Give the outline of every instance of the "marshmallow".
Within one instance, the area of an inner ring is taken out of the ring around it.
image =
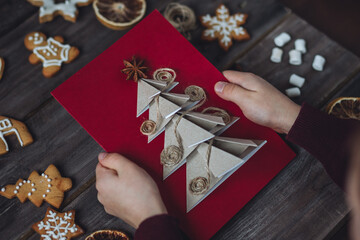
[[[325,58],[320,55],[316,55],[314,58],[314,60],[312,65],[313,69],[319,71],[323,71],[324,65],[326,61]]]
[[[291,40],[291,38],[289,34],[285,32],[282,32],[282,33],[278,35],[278,36],[274,38],[274,42],[278,47],[282,47]]]
[[[300,65],[302,64],[301,53],[300,51],[294,49],[289,51],[289,63],[293,65]]]
[[[304,39],[299,39],[295,40],[295,49],[299,51],[303,54],[305,54],[307,52],[306,47],[306,43]]]
[[[298,87],[294,87],[292,88],[286,89],[285,91],[288,97],[297,97],[301,95],[301,92],[299,88]]]
[[[272,54],[270,60],[275,63],[280,63],[282,58],[283,50],[279,48],[276,47],[272,49]]]
[[[289,83],[300,88],[304,85],[305,81],[305,78],[302,77],[298,75],[294,74],[293,74],[290,76]]]

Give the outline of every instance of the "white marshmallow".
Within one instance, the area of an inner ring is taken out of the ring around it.
[[[298,87],[294,87],[292,88],[286,89],[285,91],[288,97],[297,97],[301,95],[301,92],[299,88]]]
[[[296,74],[293,74],[290,76],[289,83],[300,88],[304,85],[305,81],[305,78],[302,77]]]
[[[301,53],[300,51],[294,49],[289,51],[289,63],[293,65],[300,65],[302,64]]]
[[[279,48],[276,47],[272,49],[272,54],[270,60],[275,63],[280,63],[282,58],[283,50]]]
[[[278,35],[278,36],[274,38],[274,42],[278,47],[282,47],[291,40],[291,36],[287,33],[286,32],[282,32],[282,33]]]
[[[299,39],[295,40],[295,49],[299,51],[303,54],[305,54],[307,52],[306,47],[306,43],[304,39]]]
[[[313,64],[312,65],[313,69],[319,71],[323,71],[324,65],[326,61],[324,57],[320,55],[316,55],[314,58]]]

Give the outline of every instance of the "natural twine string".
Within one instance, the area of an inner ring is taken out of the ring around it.
[[[183,156],[184,150],[184,149],[181,136],[177,130],[179,124],[182,118],[188,113],[202,106],[205,102],[207,98],[206,99],[206,94],[204,90],[200,87],[193,85],[189,86],[185,89],[185,94],[189,95],[191,101],[200,101],[200,102],[180,115],[177,120],[174,127],[174,134],[176,138],[178,146],[172,145],[169,146],[162,151],[160,156],[161,162],[163,165],[168,166],[173,166],[179,163]]]
[[[206,157],[206,162],[207,178],[200,176],[195,178],[190,182],[189,187],[190,192],[195,195],[199,195],[203,194],[209,189],[210,185],[210,183],[211,175],[209,166],[210,162],[211,150],[213,143],[214,139],[211,139],[208,145],[208,147]]]
[[[223,120],[225,124],[226,124],[230,123],[231,119],[231,117],[227,111],[223,109],[215,107],[207,107],[209,108],[205,108],[201,113],[213,112],[210,114],[217,116],[222,117]]]
[[[155,133],[157,129],[161,124],[163,118],[161,114],[159,103],[159,95],[155,97],[155,99],[157,110],[157,117],[156,122],[155,122],[151,120],[145,120],[141,126],[140,128],[140,132],[144,135],[151,135]],[[166,82],[168,84],[160,91],[163,91],[171,85],[174,81],[176,77],[176,73],[173,69],[167,68],[161,68],[156,70],[153,74],[153,79],[160,81]]]
[[[194,30],[196,27],[196,18],[195,14],[193,10],[187,6],[177,3],[169,3],[164,12],[164,17],[181,33],[189,40],[191,40],[191,35],[189,31]]]

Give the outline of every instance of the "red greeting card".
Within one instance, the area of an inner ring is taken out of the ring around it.
[[[147,170],[158,184],[163,198],[170,214],[176,216],[185,232],[193,239],[208,239],[214,234],[268,183],[283,168],[288,164],[295,155],[291,150],[274,131],[257,125],[246,119],[238,107],[233,103],[224,101],[217,97],[213,89],[214,84],[220,80],[225,80],[223,75],[207,60],[175,29],[164,19],[158,11],[154,11],[146,18],[100,55],[52,92],[53,95],[62,105],[107,152],[118,152],[126,156]],[[149,77],[157,68],[166,67],[174,69],[177,74],[176,81],[181,82],[171,92],[182,93],[188,85],[197,85],[206,89],[208,100],[204,106],[215,106],[225,109],[234,116],[239,116],[240,120],[228,129],[222,136],[249,139],[268,140],[260,150],[204,200],[187,214],[186,211],[186,166],[183,166],[164,181],[160,161],[160,154],[164,146],[164,133],[160,135],[154,140],[148,144],[147,137],[142,135],[139,130],[140,125],[147,118],[148,112],[136,119],[137,84],[132,81],[126,81],[126,76],[120,70],[124,68],[123,59],[130,60],[133,56],[145,60],[145,64],[150,68]]]

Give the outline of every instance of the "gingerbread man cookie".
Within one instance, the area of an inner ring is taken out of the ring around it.
[[[93,2],[93,0],[65,0],[62,2],[57,3],[57,1],[55,0],[28,0],[28,2],[35,6],[36,6],[40,7],[39,20],[40,23],[48,22],[53,20],[55,16],[61,15],[66,20],[73,22],[75,22],[78,14],[77,6],[86,6]]]
[[[35,171],[32,172],[27,180],[19,179],[15,185],[8,185],[2,188],[1,187],[0,195],[10,199],[17,197],[23,204],[28,198],[35,206],[40,207],[44,201],[57,208],[59,208],[63,200],[64,196],[64,192],[70,190],[72,186],[72,181],[68,178],[63,178],[57,169],[54,165],[50,165],[45,171],[45,172],[40,175]]]
[[[0,81],[1,79],[3,74],[5,63],[3,58],[1,56],[0,59]]]
[[[18,141],[22,147],[24,147],[32,143],[33,139],[27,128],[25,124],[21,122],[14,119],[2,116],[0,116],[0,155],[6,154],[9,150],[9,147],[7,142],[5,138],[6,137],[10,135],[16,135]]]
[[[39,32],[33,32],[28,34],[27,34],[24,40],[24,43],[27,49],[33,52],[29,57],[29,62],[32,64],[36,64],[42,62],[43,66],[43,75],[48,78],[51,77],[58,72],[61,68],[62,63],[69,63],[73,61],[79,54],[78,48],[71,46],[67,44],[63,44],[64,40],[61,36],[57,36],[48,38],[43,33]]]
[[[50,208],[48,208],[46,212],[45,217],[40,221],[32,225],[32,229],[41,235],[41,240],[69,240],[74,237],[81,236],[84,232],[79,226],[75,224],[75,212],[74,210],[63,212],[65,213],[60,213]]]
[[[242,26],[245,22],[247,18],[247,14],[237,13],[233,15],[230,15],[228,8],[224,7],[226,6],[222,4],[216,9],[216,16],[211,16],[208,14],[204,16],[200,17],[200,21],[203,26],[208,28],[202,32],[202,39],[209,41],[214,41],[212,40],[218,39],[220,46],[226,51],[233,45],[232,39],[239,40],[237,41],[250,39],[250,37],[246,30]]]

